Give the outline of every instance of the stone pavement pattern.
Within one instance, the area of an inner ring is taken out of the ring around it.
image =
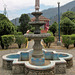
[[[2,67],[2,56],[10,53],[14,53],[20,51],[24,51],[29,49],[33,47],[32,46],[34,44],[30,43],[32,44],[28,44],[31,45],[31,47],[27,49],[15,49],[13,50],[9,49],[11,50],[0,51],[0,75],[13,75],[11,70],[4,70]],[[58,52],[62,52],[69,53],[73,55],[73,67],[69,69],[67,69],[66,74],[55,74],[58,75],[75,75],[75,50],[55,50]],[[23,74],[18,74],[19,75],[25,75]],[[46,49],[49,50],[53,50],[51,49]],[[28,47],[29,47],[29,46],[28,45]],[[16,75],[17,75],[17,74],[16,74]]]

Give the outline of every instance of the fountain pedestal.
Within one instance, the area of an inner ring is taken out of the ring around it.
[[[43,37],[44,35],[45,37],[44,33],[43,36],[41,36],[40,30],[40,26],[44,25],[46,23],[44,22],[40,22],[39,20],[39,16],[43,13],[41,12],[33,12],[32,15],[34,15],[36,18],[37,19],[33,22],[29,22],[29,24],[33,26],[34,28],[35,26],[35,30],[33,35],[32,33],[30,38],[33,38],[34,40],[33,52],[32,55],[31,60],[31,64],[38,66],[41,66],[45,64],[45,60],[44,55],[42,49],[41,40]],[[31,35],[29,34],[24,36],[29,37],[28,35]],[[50,34],[46,34],[48,35],[46,37],[50,36]],[[37,37],[37,35],[38,35],[38,36]],[[40,36],[40,37],[39,38],[39,36]]]
[[[43,56],[42,46],[40,42],[41,42],[41,39],[34,39],[34,41],[33,51],[31,59],[31,64],[38,65],[36,66],[43,65],[44,65],[45,61],[44,54]]]

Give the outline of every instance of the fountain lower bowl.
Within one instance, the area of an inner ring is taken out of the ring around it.
[[[24,51],[20,51],[17,53],[13,53],[5,55],[2,57],[3,61],[3,68],[6,69],[12,69],[13,73],[22,73],[20,72],[24,73],[25,72],[26,74],[26,70],[29,69],[31,72],[31,70],[35,71],[36,74],[37,70],[40,70],[40,72],[46,72],[47,73],[49,69],[50,71],[49,72],[53,71],[51,72],[55,73],[54,72],[57,74],[61,74],[62,72],[65,73],[66,71],[66,65],[68,69],[69,68],[73,66],[73,56],[71,54],[60,52],[53,51],[49,50],[45,50],[43,49],[44,56],[45,58],[45,62],[47,59],[48,63],[48,64],[40,66],[41,65],[38,66],[30,63],[29,59],[31,58],[33,50]],[[54,64],[55,65],[52,64],[53,62]],[[55,67],[55,71],[54,69]]]

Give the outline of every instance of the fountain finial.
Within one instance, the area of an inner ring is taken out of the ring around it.
[[[39,0],[35,0],[35,11],[38,12],[40,7]]]

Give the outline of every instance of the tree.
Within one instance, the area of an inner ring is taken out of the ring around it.
[[[26,38],[22,35],[17,35],[15,36],[16,40],[15,42],[17,43],[19,48],[21,48],[21,45],[25,43],[26,45],[28,40],[27,38]]]
[[[68,12],[63,13],[61,19],[65,18],[66,17],[70,19],[71,20],[75,20],[75,12],[70,11],[66,11]]]
[[[0,21],[4,20],[9,21],[9,20],[4,14],[0,14]]]
[[[60,27],[62,32],[63,32],[64,35],[68,34],[66,35],[68,35],[72,34],[75,30],[75,26],[74,22],[73,22],[68,18],[66,17],[62,19],[60,23],[61,27]]]
[[[30,29],[31,25],[30,27],[28,23],[30,20],[30,16],[29,18],[28,14],[22,14],[19,20],[20,24],[20,29],[23,34],[27,32],[26,31]]]
[[[57,31],[57,26],[59,25],[55,22],[50,26],[49,30],[53,33],[54,36],[56,31]]]
[[[3,20],[1,21],[0,22],[0,35],[2,35],[13,34],[15,30],[15,29],[14,25],[10,22],[5,21],[7,20]]]
[[[5,15],[1,14],[0,15],[0,38],[2,49],[4,49],[4,46],[2,42],[1,36],[4,35],[13,34],[15,30],[15,27],[11,21],[9,21],[9,20]]]

